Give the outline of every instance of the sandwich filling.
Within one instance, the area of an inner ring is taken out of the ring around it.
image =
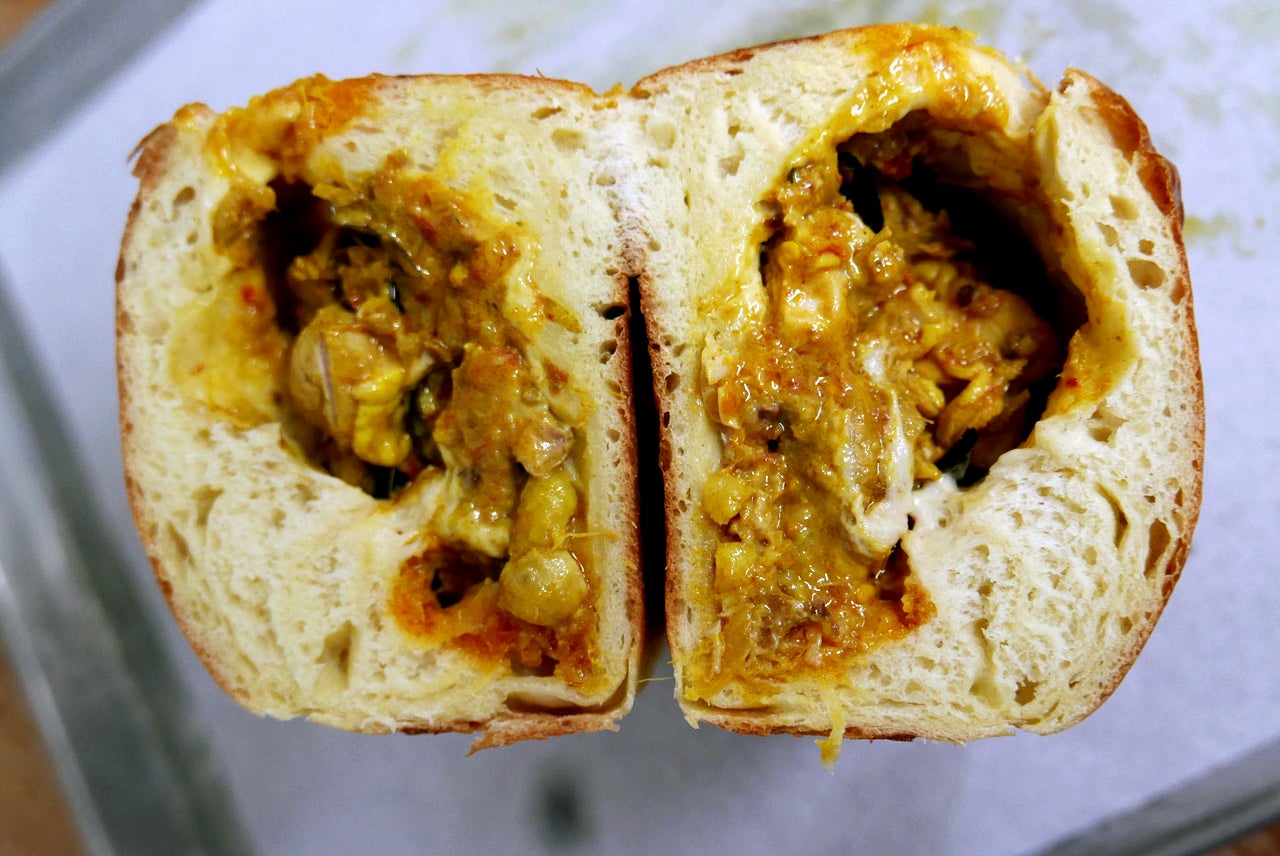
[[[975,260],[973,244],[953,232],[947,212],[928,208],[907,187],[913,162],[881,137],[862,135],[838,147],[814,147],[787,170],[768,203],[775,212],[760,237],[762,291],[754,302],[732,285],[702,308],[713,324],[702,354],[702,390],[707,411],[724,444],[720,467],[705,480],[701,509],[719,530],[709,588],[717,629],[705,638],[687,665],[685,697],[722,703],[745,708],[766,703],[773,688],[800,675],[834,678],[858,655],[908,634],[934,613],[928,594],[913,576],[900,539],[912,528],[914,492],[932,483],[971,480],[1024,438],[1036,415],[1036,386],[1062,366],[1056,335],[1025,298],[993,284]],[[1043,285],[1027,281],[1024,294]]]
[[[176,343],[172,366],[181,389],[242,428],[277,420],[287,440],[309,463],[389,504],[408,503],[433,509],[415,536],[415,549],[390,582],[386,610],[407,637],[426,647],[449,646],[505,673],[552,675],[580,687],[591,678],[596,657],[596,616],[590,607],[597,585],[582,541],[585,515],[574,457],[585,412],[564,371],[529,348],[542,324],[576,327],[573,315],[538,291],[521,260],[530,244],[467,196],[395,155],[373,174],[350,180],[335,166],[303,166],[304,152],[279,150],[280,139],[322,139],[324,128],[283,135],[251,107],[221,120],[225,144],[220,153],[235,180],[213,215],[213,248],[231,270]],[[252,180],[253,160],[245,152],[268,153],[274,162],[266,180]],[[333,98],[341,85],[311,83],[310,99]]]

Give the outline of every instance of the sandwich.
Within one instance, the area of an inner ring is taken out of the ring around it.
[[[931,27],[882,26],[744,50],[656,74],[637,85],[647,241],[639,275],[663,433],[668,541],[666,612],[678,700],[687,719],[746,733],[818,734],[829,759],[843,737],[967,741],[1020,729],[1048,734],[1080,721],[1113,692],[1153,629],[1183,566],[1199,508],[1203,446],[1203,400],[1176,171],[1153,147],[1145,126],[1122,98],[1083,72],[1069,71],[1052,92],[965,34]]]
[[[600,96],[574,83],[510,76],[308,79],[221,114],[190,105],[142,143],[136,169],[141,181],[118,268],[118,338],[124,461],[135,518],[173,612],[216,680],[251,710],[363,731],[481,731],[478,746],[615,726],[634,698],[643,644],[638,548],[636,402],[653,394],[660,426],[657,441],[667,539],[665,613],[677,698],[686,719],[749,734],[816,734],[829,761],[845,737],[967,741],[1021,729],[1048,734],[1085,718],[1115,689],[1150,635],[1185,562],[1200,503],[1204,409],[1176,173],[1123,98],[1077,70],[1051,91],[965,33],[936,27],[883,25],[742,50],[669,69]],[[628,317],[639,308],[654,386],[632,395]]]
[[[300,717],[360,732],[479,732],[476,747],[616,726],[635,696],[642,634],[625,270],[605,151],[612,147],[587,88],[558,81],[498,77],[306,79],[219,115],[200,104],[186,107],[142,142],[135,167],[141,187],[124,236],[118,279],[118,353],[124,464],[138,528],[175,617],[214,678],[248,709],[278,718]]]

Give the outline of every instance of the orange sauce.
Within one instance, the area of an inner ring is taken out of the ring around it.
[[[502,608],[500,572],[508,556],[507,535],[530,474],[541,477],[560,470],[575,442],[577,428],[560,421],[549,407],[548,394],[563,391],[570,377],[553,363],[525,358],[528,333],[505,314],[511,269],[528,243],[466,195],[394,153],[370,175],[349,175],[316,148],[375,110],[379,78],[333,82],[317,75],[218,116],[208,136],[204,154],[230,187],[211,215],[215,279],[209,300],[199,302],[186,316],[170,365],[180,388],[241,428],[277,420],[313,464],[388,502],[417,479],[446,477],[442,506],[418,533],[422,547],[392,579],[386,609],[399,628],[419,645],[456,649],[499,670],[555,675],[581,686],[597,672],[596,584],[587,549],[555,544],[572,552],[590,593],[571,614],[548,627],[524,621]],[[535,293],[536,321],[577,329],[577,317],[545,294]],[[581,513],[566,525],[581,528]]]
[[[760,266],[768,303],[762,314],[729,342],[718,340],[704,351],[704,400],[725,444],[720,468],[706,482],[702,508],[720,530],[710,590],[719,627],[686,665],[686,698],[707,699],[732,686],[739,698],[764,700],[783,679],[805,674],[833,681],[859,655],[908,634],[931,617],[935,609],[896,542],[907,532],[910,490],[942,476],[936,464],[966,435],[978,435],[977,450],[993,458],[1022,439],[1009,426],[1020,423],[1029,385],[1051,370],[1056,336],[1022,298],[987,284],[965,258],[966,242],[952,235],[946,215],[932,212],[881,173],[875,190],[883,224],[872,230],[841,191],[853,176],[834,148],[810,153],[784,175],[773,199],[779,213],[766,228]],[[741,311],[735,299],[707,309],[726,319]]]

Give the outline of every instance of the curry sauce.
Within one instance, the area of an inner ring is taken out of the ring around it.
[[[401,630],[424,646],[452,646],[500,669],[557,676],[576,686],[589,679],[596,656],[596,618],[590,606],[596,585],[580,536],[586,522],[571,460],[582,425],[552,405],[569,376],[550,361],[531,359],[529,311],[507,300],[520,258],[532,245],[465,194],[395,154],[369,176],[349,177],[327,159],[306,160],[310,149],[355,114],[359,93],[330,92],[343,85],[306,80],[293,95],[309,106],[296,127],[277,128],[269,105],[254,105],[221,118],[210,152],[233,181],[212,215],[213,250],[227,270],[221,286],[184,321],[191,335],[178,337],[170,367],[180,388],[240,428],[277,420],[289,441],[311,464],[381,500],[394,503],[420,489],[435,490],[440,502],[417,536],[417,548],[391,582],[387,609]],[[534,287],[536,322],[573,326],[572,317]]]
[[[777,214],[762,227],[760,269],[765,298],[744,318],[740,292],[731,286],[705,303],[702,313],[719,324],[702,351],[702,393],[707,412],[722,438],[722,462],[703,484],[702,511],[719,530],[709,590],[718,624],[687,663],[686,698],[709,699],[730,686],[741,704],[762,703],[782,680],[800,675],[835,677],[860,655],[925,623],[935,611],[899,543],[911,526],[912,490],[945,477],[942,470],[961,458],[984,468],[1023,439],[1031,422],[1032,386],[1061,366],[1056,335],[1021,295],[992,286],[973,262],[972,245],[953,233],[947,212],[929,210],[897,181],[912,170],[899,149],[869,147],[864,143],[808,151],[783,176],[768,204]]]

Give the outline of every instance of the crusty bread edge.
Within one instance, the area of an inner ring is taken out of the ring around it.
[[[1193,434],[1187,438],[1194,452],[1187,480],[1180,485],[1184,492],[1185,526],[1174,544],[1163,572],[1163,597],[1146,622],[1135,628],[1128,651],[1124,652],[1110,684],[1083,706],[1077,722],[1092,714],[1113,695],[1129,672],[1154,630],[1170,599],[1188,558],[1202,503],[1206,413],[1203,375],[1195,320],[1191,281],[1183,232],[1185,217],[1179,174],[1174,164],[1156,150],[1147,126],[1126,99],[1088,73],[1073,68],[1066,71],[1058,88],[1063,92],[1074,80],[1085,86],[1099,116],[1110,132],[1117,146],[1137,170],[1148,193],[1164,216],[1178,254],[1178,268],[1167,272],[1174,277],[1173,297],[1183,312],[1184,325],[1174,333],[1182,338],[1188,365],[1183,367],[1194,386],[1189,397]]]

